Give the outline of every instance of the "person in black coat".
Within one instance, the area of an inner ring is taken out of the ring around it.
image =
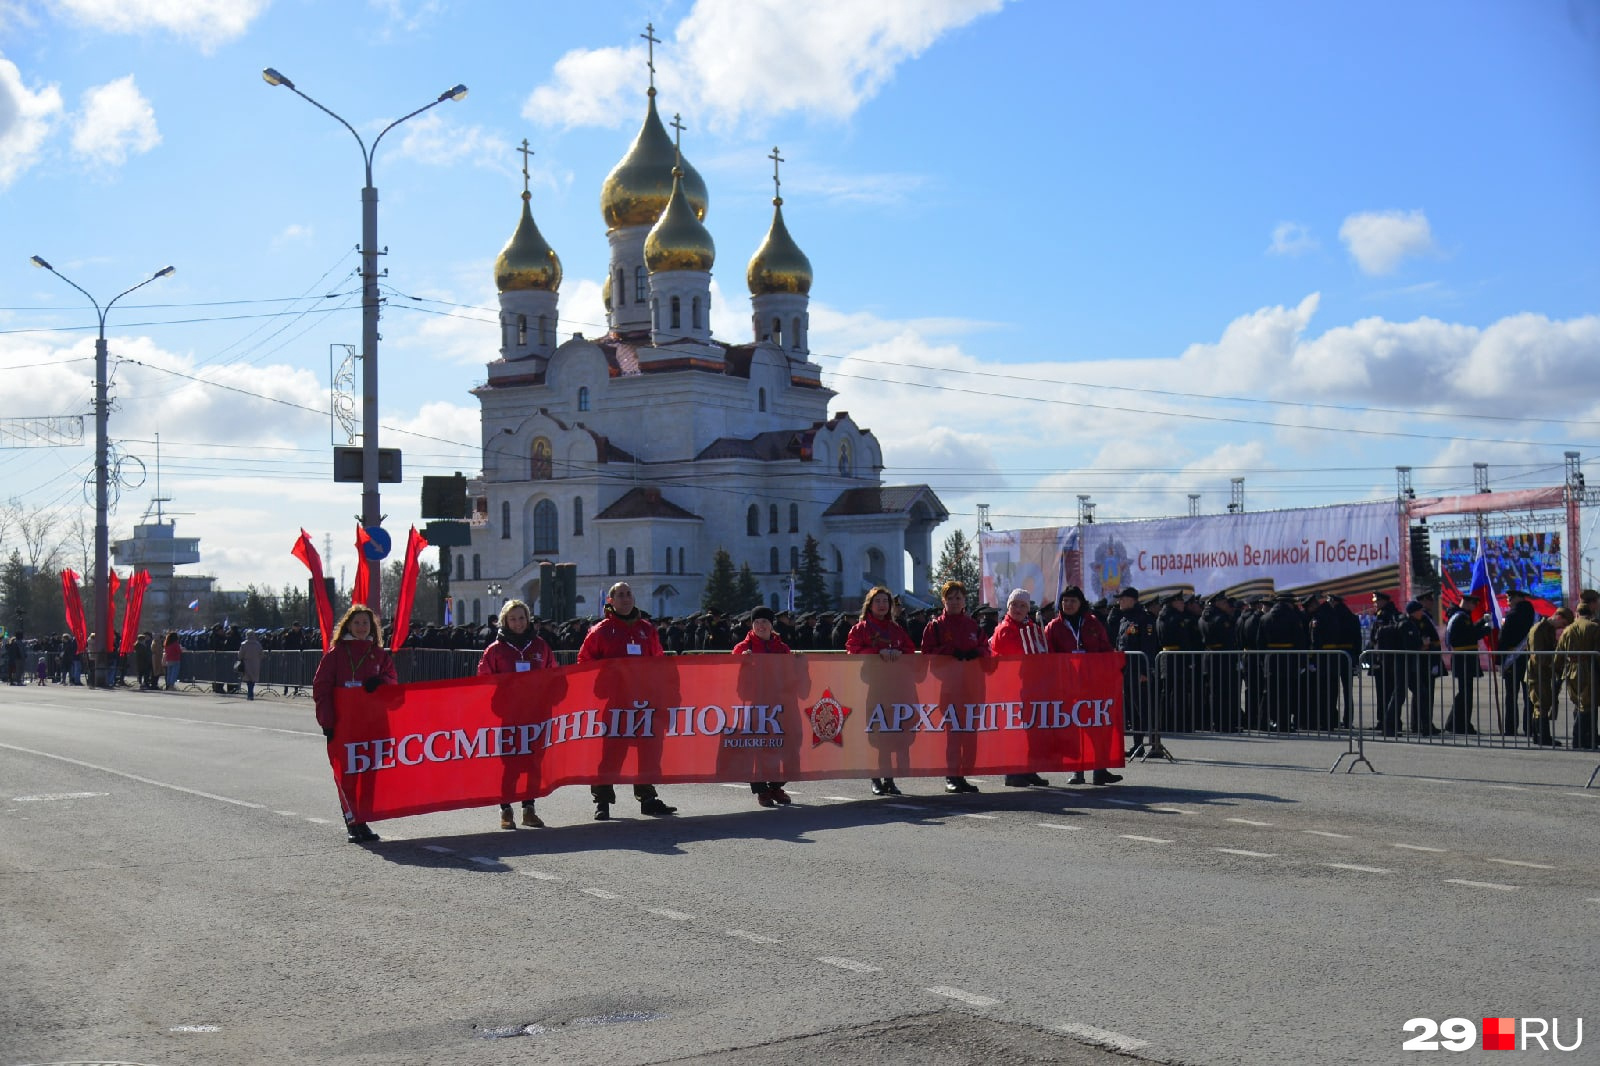
[[[1477,654],[1479,642],[1494,630],[1488,619],[1474,622],[1464,604],[1457,603],[1453,608],[1448,620],[1446,634],[1451,650],[1451,667],[1455,680],[1455,693],[1451,712],[1444,726],[1445,731],[1464,735],[1478,733],[1472,723],[1476,679],[1484,673]]]
[[[1296,604],[1293,593],[1279,593],[1272,607],[1263,618],[1258,629],[1258,648],[1272,653],[1265,656],[1266,704],[1265,710],[1269,729],[1284,733],[1296,731],[1297,698],[1303,691],[1300,681],[1305,655],[1292,653],[1308,650],[1309,638],[1304,615]]]
[[[1201,614],[1199,623],[1200,635],[1205,654],[1202,665],[1203,691],[1203,727],[1223,732],[1238,732],[1240,728],[1239,658],[1237,651],[1240,645],[1233,601],[1224,593],[1213,595]]]
[[[1527,637],[1538,618],[1524,590],[1515,587],[1507,591],[1509,610],[1502,625],[1498,648],[1505,656],[1499,665],[1504,691],[1502,718],[1503,735],[1509,736],[1516,735],[1519,716],[1523,724],[1523,732],[1532,735],[1532,707],[1525,686],[1528,658],[1526,654]]]

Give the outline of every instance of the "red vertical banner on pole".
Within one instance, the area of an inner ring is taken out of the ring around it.
[[[135,645],[145,592],[151,582],[149,571],[136,571],[128,583],[121,633],[120,653],[125,654],[131,653]]]
[[[395,616],[391,624],[391,650],[400,650],[409,634],[410,617],[420,570],[420,552],[430,544],[413,524],[409,532],[403,570],[397,597]]]
[[[68,630],[73,636],[80,651],[87,648],[88,634],[79,585],[79,575],[74,571],[68,569],[61,572],[64,608]]]
[[[316,607],[324,653],[330,648],[334,622],[331,605],[328,600],[321,561],[308,533],[302,528],[298,539],[291,553],[303,562],[312,575],[313,599]]]
[[[108,567],[108,584],[107,617],[96,621],[101,625],[102,634],[100,641],[102,646],[107,653],[117,652],[113,622],[116,616],[116,596],[121,582],[114,569]]]
[[[382,564],[367,559],[364,548],[372,539],[363,526],[358,523],[356,529],[356,537],[355,544],[357,556],[357,565],[352,594],[351,603],[365,605],[372,609],[375,615],[379,613],[377,605],[369,602],[370,579],[372,567]]]

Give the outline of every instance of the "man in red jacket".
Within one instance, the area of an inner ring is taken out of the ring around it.
[[[588,630],[577,657],[577,663],[632,656],[663,656],[664,652],[655,627],[637,610],[631,588],[626,582],[618,582],[608,591],[604,617]],[[641,813],[654,816],[674,815],[678,809],[663,803],[654,784],[633,784],[634,797],[641,803]],[[610,820],[609,808],[616,800],[614,785],[591,785],[591,792],[596,807],[595,820]]]

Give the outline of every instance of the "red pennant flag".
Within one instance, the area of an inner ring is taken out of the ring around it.
[[[372,565],[364,553],[364,546],[373,540],[362,525],[358,523],[356,527],[356,541],[357,565],[352,594],[352,604],[362,604],[374,609],[376,615],[376,607],[369,602],[370,577]]]
[[[313,598],[316,606],[324,653],[330,648],[334,623],[332,607],[328,600],[321,560],[307,532],[302,528],[292,552],[310,571],[313,581]]]
[[[129,581],[122,625],[120,651],[123,655],[132,652],[135,645],[145,591],[152,582],[148,570],[136,572]]]
[[[397,606],[391,629],[391,650],[398,651],[404,643],[409,633],[409,624],[420,567],[420,552],[430,544],[414,525],[410,529],[401,580],[397,595]]]
[[[105,651],[111,653],[117,651],[114,629],[112,621],[116,616],[116,610],[115,601],[121,582],[114,569],[108,569],[108,589],[107,616],[102,621],[101,631],[103,635],[101,641]]]
[[[88,634],[79,585],[79,576],[75,571],[68,569],[61,572],[63,599],[67,626],[74,638],[80,651],[87,647]]]

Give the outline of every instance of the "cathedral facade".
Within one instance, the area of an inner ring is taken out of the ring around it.
[[[756,574],[765,603],[785,607],[806,535],[815,536],[837,606],[854,612],[867,588],[879,583],[928,602],[933,529],[949,515],[928,485],[885,486],[881,445],[848,412],[828,410],[833,394],[808,356],[811,265],[786,228],[778,195],[769,231],[747,267],[752,336],[741,344],[711,336],[710,284],[717,251],[705,224],[708,192],[661,124],[652,85],[640,134],[602,187],[601,207],[611,251],[605,298],[609,330],[601,337],[557,335],[561,261],[537,230],[525,181],[521,218],[494,266],[500,305],[500,355],[475,393],[481,405],[482,469],[469,483],[473,514],[470,546],[457,552],[452,583],[459,621],[480,621],[511,596],[538,603],[541,562],[577,564],[577,615],[599,615],[609,585],[628,579],[642,608],[660,617],[696,613],[718,548]]]

